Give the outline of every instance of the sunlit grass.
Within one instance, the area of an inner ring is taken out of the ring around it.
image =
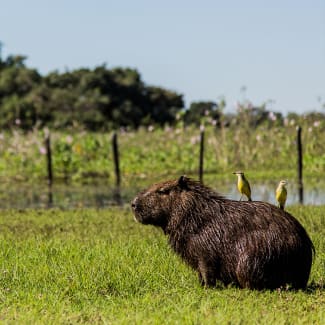
[[[289,211],[299,219],[311,236],[316,248],[316,256],[307,291],[254,291],[229,288],[204,289],[200,287],[196,274],[181,261],[168,247],[166,238],[159,229],[135,223],[130,210],[117,208],[101,210],[88,209],[71,211],[49,210],[0,211],[0,299],[1,305],[0,316],[2,322],[53,324],[63,323],[166,324],[323,324],[325,319],[324,305],[325,301],[325,206],[310,207],[290,206]]]

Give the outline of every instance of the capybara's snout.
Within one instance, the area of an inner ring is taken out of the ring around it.
[[[139,209],[140,204],[139,203],[139,199],[137,195],[131,202],[131,206],[134,216],[135,221],[140,222],[142,222],[141,214],[139,213],[140,211],[140,207]]]
[[[131,207],[133,211],[135,211],[137,207],[138,197],[137,196],[132,200],[131,205]]]

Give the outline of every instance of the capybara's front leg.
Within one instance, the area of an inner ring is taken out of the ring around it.
[[[200,271],[198,271],[198,277],[200,285],[203,286],[205,285],[203,278],[203,277]]]
[[[203,260],[200,260],[199,263],[198,267],[199,269],[199,280],[202,286],[207,287],[214,287],[216,284],[216,270],[215,265]]]

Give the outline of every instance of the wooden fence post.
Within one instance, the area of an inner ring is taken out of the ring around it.
[[[297,168],[298,176],[298,189],[299,203],[302,204],[303,204],[303,165],[302,146],[301,135],[302,129],[299,125],[297,128],[297,156],[298,154],[297,160],[297,164],[298,170]]]
[[[199,165],[199,180],[202,184],[203,182],[203,172],[204,154],[204,127],[201,126],[200,131],[200,148]]]
[[[117,139],[117,133],[115,132],[113,133],[112,142],[113,152],[114,168],[116,180],[116,187],[120,187],[121,180],[119,164],[119,155]]]
[[[51,186],[53,182],[52,157],[51,147],[50,134],[51,133],[47,132],[45,134],[45,143],[47,162],[47,171],[48,181],[48,185]]]

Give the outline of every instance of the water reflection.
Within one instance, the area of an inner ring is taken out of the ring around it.
[[[122,191],[117,188],[111,188],[106,185],[56,185],[48,186],[45,184],[41,184],[37,186],[29,184],[7,184],[6,186],[0,185],[0,208],[4,209],[15,208],[23,209],[26,208],[61,208],[65,209],[70,208],[93,207],[104,207],[122,205],[129,201],[133,193],[131,194],[127,191]]]
[[[138,192],[152,182],[144,181],[133,186],[118,188],[111,187],[106,184],[86,185],[68,185],[64,184],[53,185],[49,187],[45,184],[21,184],[13,183],[0,185],[0,209],[18,208],[20,209],[29,208],[49,208],[53,207],[66,209],[71,208],[91,207],[100,208],[114,206],[127,205]],[[274,192],[277,184],[269,182],[251,184],[252,188],[252,196],[253,200],[266,201],[276,205]],[[325,204],[325,184],[316,186],[306,184],[304,188],[304,204],[311,204],[316,205]],[[235,182],[216,183],[211,181],[207,185],[214,188],[220,193],[229,198],[237,200],[241,197],[236,188]],[[288,191],[287,205],[297,204],[299,202],[298,189],[295,184],[290,183],[287,187]]]

